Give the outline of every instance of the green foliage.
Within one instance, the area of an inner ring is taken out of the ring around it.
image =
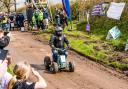
[[[102,60],[106,58],[106,56],[104,52],[100,51],[98,52],[96,52],[96,58]]]
[[[73,20],[74,18],[74,20],[78,18],[79,6],[80,4],[76,2],[77,3],[73,3],[71,7],[71,14]]]
[[[121,68],[121,64],[118,62],[117,61],[109,63],[109,67],[110,66],[114,68],[120,69]]]
[[[110,62],[109,65],[110,66],[114,68],[119,69],[123,71],[124,71],[128,70],[128,64],[124,64],[117,61],[113,62]]]
[[[88,56],[93,56],[94,54],[94,50],[92,45],[88,45],[84,44],[85,43],[81,40],[73,39],[68,40],[70,41],[72,48],[83,54],[87,55]]]

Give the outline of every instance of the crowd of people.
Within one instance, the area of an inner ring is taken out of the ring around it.
[[[49,16],[51,15],[50,14],[49,11],[47,7],[42,7],[38,8],[38,9],[33,7],[30,5],[28,5],[26,11],[26,13],[25,14],[21,12],[12,12],[10,13],[0,12],[0,28],[7,31],[14,30],[16,27],[18,30],[22,30],[20,29],[25,27],[25,21],[27,21],[27,23],[28,29],[26,30],[32,29],[30,30],[34,29],[41,30],[48,29],[49,23],[51,19],[54,19]],[[55,25],[56,26],[60,26],[64,28],[66,26],[68,26],[68,22],[67,17],[63,9],[61,7],[60,9],[56,8],[55,11],[54,21]]]
[[[54,18],[51,18],[51,16],[47,7],[41,7],[38,9],[35,8],[35,10],[31,5],[29,6],[28,7],[26,12],[27,14],[27,18],[29,25],[33,27],[37,27],[37,29],[48,29],[49,23],[51,19],[54,19],[54,25],[57,26],[61,26],[63,28],[66,26],[68,26],[68,20],[66,15],[63,9],[63,8],[58,9],[57,7],[55,10],[55,14]]]
[[[24,18],[25,20],[23,13],[14,13],[16,12],[9,13],[1,12],[0,15],[0,28],[5,31],[15,30],[13,29],[16,28],[21,29],[19,28],[24,27]]]
[[[20,29],[25,27],[25,22],[26,20],[28,25],[26,26],[30,26],[28,28],[33,28],[31,29],[37,28],[39,30],[48,29],[49,22],[48,18],[49,20],[49,14],[48,9],[43,7],[38,9],[34,9],[31,5],[29,6],[28,6],[26,10],[26,14],[25,14],[21,12],[14,12],[10,13],[0,12],[0,29],[4,29],[2,30],[7,31],[14,30],[16,27],[18,30],[22,30]],[[28,30],[30,29],[26,29]]]
[[[27,21],[28,19],[28,25],[32,27],[33,29],[36,28],[39,30],[41,30],[48,29],[49,23],[49,19],[50,17],[49,12],[47,7],[40,7],[39,9],[35,8],[34,8],[30,5],[29,5],[26,11]]]

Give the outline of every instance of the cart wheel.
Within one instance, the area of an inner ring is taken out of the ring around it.
[[[48,56],[47,55],[44,59],[44,65],[46,70],[49,70],[51,63],[50,57]]]
[[[69,70],[70,72],[74,72],[75,70],[75,66],[73,62],[69,62]]]
[[[58,72],[59,68],[58,69],[58,64],[55,62],[53,62],[50,68],[51,73],[53,73],[54,74]]]

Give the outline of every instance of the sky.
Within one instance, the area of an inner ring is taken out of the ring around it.
[[[60,3],[62,1],[60,0],[49,0],[49,2],[54,3]]]
[[[17,6],[17,7],[21,7],[25,4],[23,3],[27,0],[16,0]],[[49,2],[53,4],[60,3],[61,3],[61,0],[48,0]]]

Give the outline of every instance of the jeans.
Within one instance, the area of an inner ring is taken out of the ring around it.
[[[59,22],[61,22],[59,17],[57,18],[55,18],[56,27],[57,26],[61,26],[61,23]]]
[[[9,23],[4,23],[3,22],[2,27],[3,30],[7,30],[11,27],[9,26],[10,24]]]

